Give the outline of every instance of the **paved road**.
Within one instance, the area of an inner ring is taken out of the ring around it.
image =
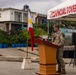
[[[32,63],[32,65],[33,69],[31,70],[22,70],[21,67],[22,62],[10,62],[4,61],[0,61],[0,75],[36,75],[35,72],[38,72],[39,68],[39,64],[37,63]],[[70,66],[69,67],[67,63],[66,68],[67,74],[65,75],[76,75],[76,67],[73,68],[72,65]]]
[[[0,75],[35,75],[35,73],[38,69],[38,64],[34,63],[32,64],[33,68],[32,70],[22,70],[21,67],[22,62],[12,62],[0,61]],[[35,66],[36,66],[36,67],[35,68]]]
[[[22,70],[21,67],[22,62],[18,62],[6,61],[0,61],[0,75],[36,75],[35,72],[38,72],[39,68],[39,64],[37,63],[33,63],[32,61],[32,65],[33,69],[31,70]],[[11,60],[10,56],[12,56],[14,58],[15,57],[19,57],[20,58],[21,56],[21,60],[24,56],[25,57],[26,52],[17,50],[17,49],[8,48],[6,49],[0,49],[0,54],[1,54],[6,57],[8,56]],[[70,67],[67,63],[66,65],[66,69],[67,73],[66,75],[76,75],[76,65],[73,69],[73,67],[72,63]],[[38,56],[37,55],[29,54],[29,57],[33,58],[37,58]],[[65,59],[66,62],[70,62],[70,60],[67,61],[67,59]],[[2,59],[6,60],[3,58],[2,58]],[[18,58],[14,59],[17,60],[17,59]],[[35,53],[36,53],[36,52],[35,51]],[[8,61],[8,58],[7,59]]]

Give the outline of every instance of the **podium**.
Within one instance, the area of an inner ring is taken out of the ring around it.
[[[50,42],[44,40],[40,38],[36,38],[35,41],[36,44],[37,42],[38,46],[39,53],[40,67],[39,72],[38,72],[35,74],[42,75],[60,75],[60,74],[56,72],[56,56],[57,48],[58,50],[59,46],[55,45]]]

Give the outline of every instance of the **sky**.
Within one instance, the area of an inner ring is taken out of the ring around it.
[[[29,8],[30,8],[32,12],[35,12],[43,14],[47,14],[47,11],[52,8],[65,1],[66,0],[0,0],[0,8],[8,8],[9,7],[19,9],[23,9],[23,6],[27,4],[28,6],[29,4]]]

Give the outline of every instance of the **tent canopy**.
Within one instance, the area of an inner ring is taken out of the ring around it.
[[[47,19],[51,19],[62,20],[71,20],[76,21],[76,0],[66,0],[66,1],[55,7],[49,10],[48,11],[47,15]]]

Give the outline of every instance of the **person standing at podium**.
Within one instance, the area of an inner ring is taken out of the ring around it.
[[[63,49],[65,38],[65,36],[63,32],[59,30],[59,25],[55,24],[53,27],[53,31],[51,35],[51,41],[52,43],[57,45],[60,46],[61,46],[57,51],[57,59],[58,67],[58,71],[57,72],[62,74],[66,74],[65,67],[65,63],[63,59]]]

